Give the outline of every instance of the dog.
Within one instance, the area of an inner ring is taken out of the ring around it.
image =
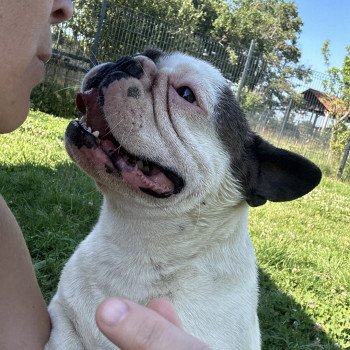
[[[167,53],[152,48],[141,54],[96,66],[85,76],[77,101],[78,109],[84,114],[80,120],[70,122],[65,135],[65,147],[73,161],[95,181],[104,198],[98,221],[92,231],[78,247],[63,269],[57,291],[49,306],[53,329],[45,350],[117,349],[97,328],[94,315],[98,304],[111,295],[125,297],[144,305],[153,297],[166,297],[174,304],[186,331],[217,350],[256,350],[261,348],[258,316],[258,278],[255,254],[247,229],[249,206],[255,207],[270,201],[289,201],[304,195],[316,187],[322,177],[319,168],[307,159],[285,150],[274,147],[251,130],[223,75],[211,64],[179,52]]]

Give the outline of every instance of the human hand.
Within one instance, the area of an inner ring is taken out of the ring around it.
[[[174,349],[179,350],[211,350],[208,346],[199,340],[188,334],[181,327],[181,322],[174,309],[173,305],[165,299],[154,299],[145,307],[132,302],[126,299],[116,298],[110,298],[101,303],[98,308],[96,314],[96,321],[99,328],[112,342],[123,350],[170,350]]]

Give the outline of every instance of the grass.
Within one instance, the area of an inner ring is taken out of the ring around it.
[[[264,336],[266,349],[334,349],[336,342],[343,349],[350,347],[350,303],[349,299],[350,283],[350,265],[349,261],[350,241],[350,209],[349,202],[350,196],[349,185],[325,178],[319,187],[307,196],[293,202],[285,203],[269,203],[263,207],[252,209],[250,229],[262,272],[261,319],[266,329]],[[269,289],[270,279],[274,284],[273,290]],[[273,314],[277,318],[273,324],[270,318]],[[271,328],[278,327],[278,332],[270,332]],[[274,339],[277,334],[280,339]],[[281,291],[285,296],[280,296]]]
[[[350,185],[331,178],[324,178],[320,186],[307,196],[289,203],[270,203],[251,210],[250,228],[260,269],[260,302],[259,313],[265,350],[290,349],[350,349],[350,258]],[[55,290],[62,266],[80,241],[91,229],[98,216],[98,208],[101,198],[92,181],[84,175],[69,160],[64,150],[62,137],[68,120],[33,111],[25,124],[13,134],[0,136],[0,191],[14,212],[21,226],[33,258],[35,269],[46,300],[50,299]]]

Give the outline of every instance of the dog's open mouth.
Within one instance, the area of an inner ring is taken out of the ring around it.
[[[93,153],[93,157],[105,162],[105,169],[107,173],[119,176],[131,187],[158,198],[166,198],[181,191],[184,186],[184,182],[182,178],[174,172],[148,159],[131,154],[122,147],[121,145],[113,136],[107,122],[103,116],[99,104],[99,94],[97,89],[92,89],[86,92],[78,94],[77,99],[77,105],[80,111],[87,116],[79,121],[71,121],[66,130],[66,137],[79,149],[88,149],[90,153]]]

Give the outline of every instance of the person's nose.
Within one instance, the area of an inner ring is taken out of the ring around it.
[[[69,19],[72,16],[73,12],[73,5],[72,0],[54,0],[50,18],[50,24],[58,24]]]

